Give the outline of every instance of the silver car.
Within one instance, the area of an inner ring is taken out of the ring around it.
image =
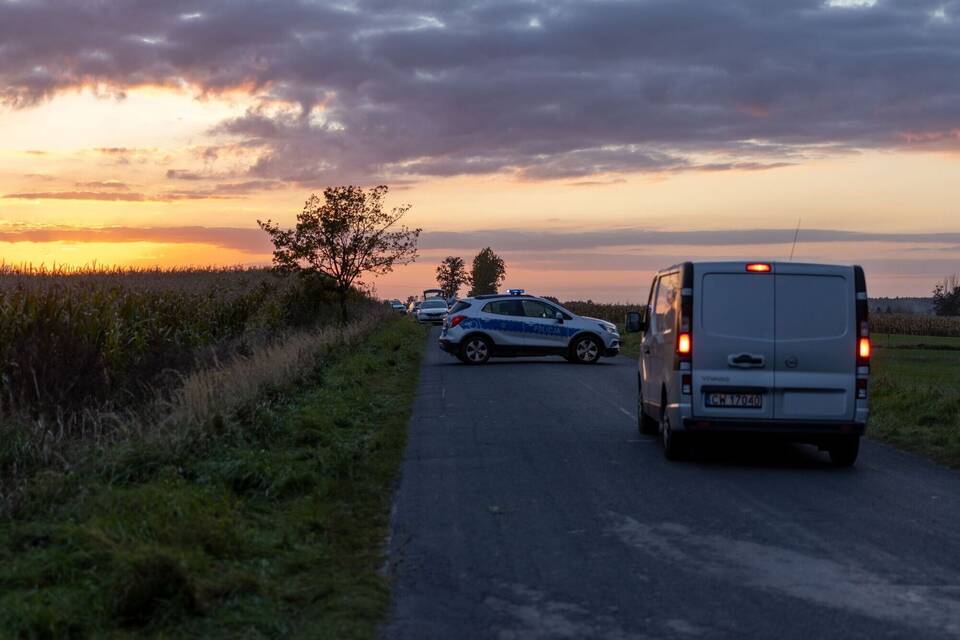
[[[423,301],[416,313],[416,318],[419,323],[433,323],[438,324],[442,323],[447,313],[448,309],[446,301],[441,298],[432,298]]]

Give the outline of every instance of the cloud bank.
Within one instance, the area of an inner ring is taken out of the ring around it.
[[[189,88],[201,96],[236,90],[258,97],[246,115],[220,123],[210,134],[225,144],[242,144],[259,151],[246,179],[307,185],[502,172],[527,180],[576,179],[602,174],[699,170],[752,170],[782,166],[825,155],[865,148],[960,149],[960,1],[878,0],[874,3],[842,3],[819,0],[730,0],[722,3],[687,0],[510,0],[496,1],[438,0],[325,2],[280,0],[132,1],[61,2],[54,0],[0,1],[0,100],[14,108],[28,108],[63,91],[89,86],[109,97],[146,84]]]
[[[515,229],[499,229],[460,232],[426,231],[421,234],[419,247],[426,252],[442,250],[473,252],[485,246],[491,246],[499,251],[552,253],[593,251],[634,247],[645,248],[678,247],[754,247],[791,244],[793,240],[795,229],[695,230],[672,231],[623,228],[593,232],[551,232]],[[266,235],[257,228],[182,226],[160,227],[139,227],[125,226],[94,228],[88,227],[7,225],[0,227],[0,242],[146,242],[207,244],[257,254],[269,254],[271,246]],[[882,233],[821,229],[811,229],[800,232],[800,244],[881,242],[900,245],[937,247],[960,244],[960,233]],[[601,256],[583,253],[582,257],[597,260]]]

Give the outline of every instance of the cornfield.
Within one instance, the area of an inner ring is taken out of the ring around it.
[[[870,316],[871,332],[878,333],[923,336],[952,337],[960,337],[960,317],[951,317],[928,315],[887,314],[875,313]]]
[[[93,268],[78,272],[1,267],[0,278],[0,415],[61,416],[94,406],[132,403],[204,363],[244,349],[287,329],[329,323],[336,318],[335,298],[321,280],[277,275],[266,269],[105,270]]]
[[[577,301],[563,302],[562,305],[571,311],[578,315],[587,316],[609,321],[622,326],[625,321],[625,316],[628,311],[635,311],[640,309],[642,304],[633,304],[613,303],[609,304],[601,303],[597,303],[590,300],[586,301]]]

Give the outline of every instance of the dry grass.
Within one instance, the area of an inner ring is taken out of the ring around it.
[[[383,321],[383,313],[374,313],[345,326],[330,326],[319,330],[298,332],[277,343],[258,349],[248,356],[239,356],[227,364],[197,371],[186,377],[182,386],[175,391],[171,400],[162,403],[168,416],[161,423],[180,425],[209,424],[230,414],[252,399],[259,397],[270,389],[288,387],[294,384],[315,368],[325,355],[337,348],[356,344]]]
[[[195,445],[231,426],[237,415],[255,412],[257,405],[271,402],[271,395],[294,388],[322,367],[327,356],[337,350],[357,344],[383,321],[386,311],[371,310],[367,315],[347,325],[332,325],[317,329],[294,331],[280,339],[251,348],[248,352],[180,377],[181,383],[171,389],[157,390],[152,401],[117,410],[91,409],[49,417],[42,415],[32,420],[19,416],[1,416],[6,437],[0,445],[4,470],[0,486],[0,513],[12,510],[18,501],[25,481],[40,471],[65,473],[96,460],[105,449],[124,441],[147,446],[156,445],[174,450]]]

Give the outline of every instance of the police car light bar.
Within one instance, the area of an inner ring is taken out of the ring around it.
[[[526,292],[525,291],[524,289],[509,289],[508,292],[511,295],[522,295]]]

